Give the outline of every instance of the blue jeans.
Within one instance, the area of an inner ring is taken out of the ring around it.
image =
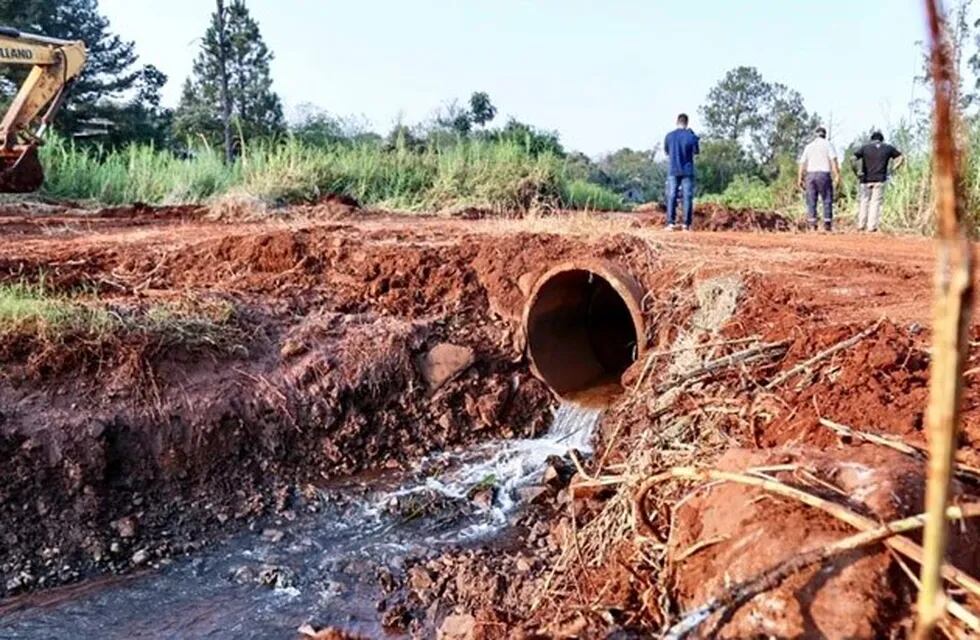
[[[666,193],[667,223],[669,226],[675,224],[676,214],[676,208],[678,196],[678,183],[683,195],[684,226],[689,227],[693,224],[693,211],[695,180],[694,176],[669,176],[667,180]]]
[[[827,172],[808,172],[805,177],[806,202],[808,223],[817,223],[817,203],[819,198],[823,204],[823,218],[825,222],[831,222],[833,217],[833,183],[831,173]]]

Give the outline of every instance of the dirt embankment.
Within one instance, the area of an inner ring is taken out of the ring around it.
[[[0,254],[0,285],[43,284],[43,296],[107,308],[111,317],[198,300],[218,300],[233,310],[225,322],[234,344],[162,340],[144,328],[105,331],[23,324],[0,335],[3,364],[0,380],[0,453],[6,462],[0,474],[0,583],[8,593],[73,580],[96,569],[124,570],[177,552],[194,551],[219,531],[272,510],[287,513],[304,507],[303,493],[316,482],[366,469],[397,469],[431,450],[492,437],[532,436],[547,427],[551,395],[530,375],[517,346],[517,321],[524,298],[520,288],[564,254],[584,249],[564,239],[515,235],[493,243],[479,236],[411,230],[411,225],[367,231],[353,225],[312,222],[227,226],[137,209],[132,216],[97,214],[108,222],[94,230],[84,216],[70,221],[61,234],[47,235],[42,221]],[[610,240],[583,250],[632,258],[642,244]]]
[[[230,309],[221,324],[232,344],[161,338],[142,324],[111,324],[137,330],[40,332],[30,327],[0,336],[0,456],[0,579],[8,594],[75,579],[94,571],[122,571],[204,545],[214,536],[275,510],[286,518],[307,506],[303,494],[319,481],[363,469],[397,469],[426,452],[494,436],[533,435],[546,427],[551,396],[528,374],[517,322],[529,287],[549,266],[577,255],[615,260],[638,276],[644,288],[649,353],[626,376],[631,391],[604,415],[596,457],[577,475],[572,461],[556,461],[507,544],[416,560],[387,583],[394,588],[382,604],[384,620],[404,630],[447,637],[645,637],[664,630],[707,599],[808,546],[834,540],[852,531],[837,520],[754,487],[664,479],[640,505],[652,527],[638,523],[632,502],[637,486],[652,475],[683,465],[744,472],[763,466],[771,476],[881,521],[921,510],[922,460],[833,432],[820,418],[920,446],[928,369],[927,332],[930,248],[919,241],[830,235],[737,233],[667,234],[640,218],[607,217],[601,230],[556,224],[554,232],[517,222],[357,217],[333,210],[318,217],[316,209],[275,221],[227,224],[203,211],[53,212],[37,217],[16,210],[0,216],[7,241],[0,252],[0,285],[43,282],[46,293],[100,306],[123,319],[188,301]],[[760,629],[777,637],[820,637],[845,628],[852,637],[902,637],[914,595],[900,562],[877,546],[836,559],[829,570],[803,572],[718,623],[721,635],[742,638]],[[980,437],[980,390],[970,377],[960,454],[970,462]],[[976,576],[976,530],[964,527],[950,558]],[[802,361],[874,325],[888,317],[854,345],[774,383]],[[963,477],[956,489],[965,501],[980,494],[976,481]],[[730,213],[741,225],[767,226]]]

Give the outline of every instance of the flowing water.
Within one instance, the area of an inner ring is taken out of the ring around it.
[[[463,451],[430,456],[418,466],[439,472],[419,477],[353,482],[323,490],[322,509],[263,537],[260,532],[243,533],[193,556],[178,559],[165,568],[117,579],[104,579],[0,603],[0,640],[68,637],[109,639],[158,638],[290,638],[301,624],[308,622],[314,626],[335,625],[375,637],[383,635],[375,605],[379,595],[375,578],[380,567],[398,570],[408,557],[433,555],[446,545],[479,543],[503,531],[519,509],[519,489],[538,483],[550,456],[563,456],[573,449],[588,455],[602,410],[564,402],[557,408],[550,431],[541,438],[483,443]],[[465,505],[467,509],[433,508],[424,516],[405,512],[424,505]],[[480,506],[470,500],[473,490],[483,488],[494,496]]]

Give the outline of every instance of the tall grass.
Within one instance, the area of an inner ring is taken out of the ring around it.
[[[328,193],[344,193],[365,204],[412,210],[436,210],[455,205],[474,205],[505,209],[527,208],[537,204],[614,210],[623,206],[621,197],[599,186],[574,182],[568,175],[564,159],[551,153],[533,154],[520,142],[473,140],[417,152],[401,145],[389,150],[374,144],[311,146],[294,139],[260,142],[247,146],[233,165],[224,165],[220,151],[203,145],[186,158],[143,144],[110,151],[87,149],[55,138],[41,150],[47,174],[44,192],[53,197],[93,200],[108,204],[139,202],[158,204],[201,203],[227,193],[247,194],[271,203],[307,200]]]
[[[935,205],[932,193],[932,157],[928,148],[910,144],[904,149],[906,161],[900,169],[892,172],[886,189],[882,214],[881,227],[886,230],[922,233],[931,233],[934,229]],[[715,202],[738,208],[745,207],[776,210],[795,218],[801,218],[804,212],[803,195],[794,185],[796,167],[790,162],[780,167],[779,177],[773,183],[765,183],[757,178],[738,176],[723,193],[704,196],[703,200]],[[962,192],[964,200],[964,209],[971,218],[968,223],[976,230],[980,224],[980,122],[964,122],[962,137]],[[843,184],[837,195],[834,215],[839,219],[853,219],[857,216],[859,187],[858,179],[851,168],[852,157],[848,156],[842,165]]]

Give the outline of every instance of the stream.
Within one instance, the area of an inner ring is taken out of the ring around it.
[[[64,637],[109,639],[292,638],[304,622],[316,628],[331,625],[372,637],[385,636],[375,605],[380,593],[375,579],[379,568],[400,569],[408,557],[434,555],[447,545],[483,544],[504,532],[520,509],[520,489],[539,483],[549,457],[566,455],[571,449],[587,454],[603,410],[563,402],[556,410],[550,430],[540,438],[486,442],[458,452],[437,454],[420,461],[421,474],[340,484],[323,489],[319,513],[302,515],[282,528],[240,533],[201,553],[179,558],[161,569],[120,577],[102,578],[21,598],[16,606],[8,606],[0,622],[0,638],[9,640]],[[416,505],[465,505],[467,509],[416,509]],[[470,500],[474,491],[483,489],[485,501]]]

